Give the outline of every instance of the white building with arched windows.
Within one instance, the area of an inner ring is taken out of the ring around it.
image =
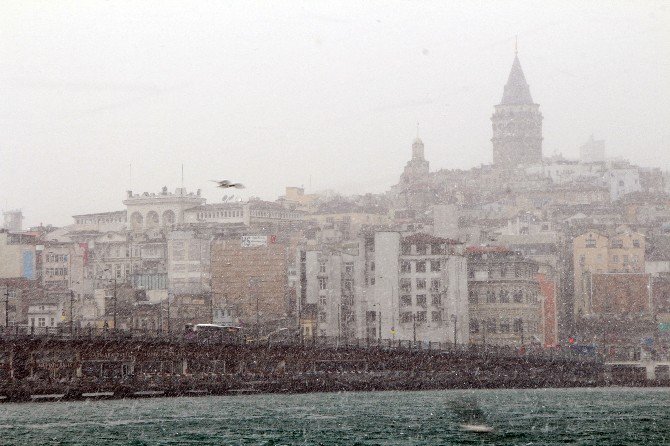
[[[131,190],[127,192],[127,197],[123,202],[127,209],[128,225],[128,230],[140,232],[145,230],[171,226],[177,224],[184,223],[185,210],[205,204],[206,199],[200,195],[200,189],[195,193],[187,193],[185,188],[177,188],[174,193],[168,192],[167,187],[163,187],[160,193],[151,193],[133,194]]]

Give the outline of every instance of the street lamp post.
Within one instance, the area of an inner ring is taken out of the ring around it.
[[[454,327],[454,348],[456,348],[457,344],[457,322],[458,318],[457,315],[453,314],[451,316],[451,320],[453,321]]]

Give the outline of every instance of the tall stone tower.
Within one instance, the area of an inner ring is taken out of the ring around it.
[[[539,110],[539,104],[534,103],[517,55],[515,51],[515,56],[509,77],[504,89],[501,103],[495,106],[495,111],[491,118],[493,134],[492,142],[493,148],[493,162],[497,167],[512,168],[520,164],[529,164],[542,162],[542,115]]]

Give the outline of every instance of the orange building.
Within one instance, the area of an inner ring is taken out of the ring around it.
[[[536,276],[539,286],[539,291],[543,301],[542,311],[542,315],[544,335],[544,343],[545,347],[553,347],[557,345],[558,341],[557,305],[556,300],[556,285],[554,280],[539,272]]]

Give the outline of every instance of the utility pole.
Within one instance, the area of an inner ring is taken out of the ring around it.
[[[416,315],[413,311],[412,313],[413,327],[413,342],[416,343]]]
[[[72,336],[73,332],[73,312],[74,296],[74,292],[72,289],[70,292],[70,333]]]
[[[5,296],[5,329],[8,330],[9,324],[9,305],[8,307],[9,301],[9,287],[7,286],[4,294]]]
[[[113,328],[116,332],[117,326],[117,282],[116,277],[114,277],[113,300]]]
[[[171,329],[170,324],[170,293],[168,293],[167,300],[167,330],[169,336],[170,334]]]
[[[381,318],[382,320],[382,316],[381,309],[378,313],[378,340],[380,345],[381,345],[382,337],[382,323]]]

